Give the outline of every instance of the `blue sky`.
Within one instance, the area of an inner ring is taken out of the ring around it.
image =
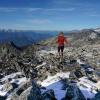
[[[31,30],[70,30],[88,28],[93,28],[100,27],[100,0],[0,0],[0,28],[10,29],[14,29]]]

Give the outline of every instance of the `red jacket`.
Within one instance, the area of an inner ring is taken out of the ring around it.
[[[58,36],[58,41],[57,39],[58,46],[64,46],[64,42],[68,43],[67,42],[67,39],[63,36]]]

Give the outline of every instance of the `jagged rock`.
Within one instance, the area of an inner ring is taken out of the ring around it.
[[[40,77],[39,76],[39,80],[42,81],[46,79],[48,77],[46,76],[48,75],[44,74]]]
[[[26,83],[24,83],[16,89],[12,92],[14,93],[11,93],[11,99],[14,100],[19,100],[20,95],[30,86],[31,86],[30,81],[26,81]]]
[[[78,60],[72,59],[70,60],[70,64],[74,64],[78,62],[76,61]]]
[[[73,80],[77,80],[78,79],[75,74],[74,71],[71,71],[69,77],[69,79]]]
[[[42,100],[42,97],[41,92],[39,87],[34,80],[33,82],[32,80],[32,88],[29,95],[28,94],[27,100]]]
[[[52,90],[48,90],[46,91],[42,94],[41,89],[45,89],[46,90],[46,88],[45,87],[41,88],[39,87],[35,81],[32,81],[32,87],[31,87],[26,90],[20,95],[19,100],[58,100],[55,98],[54,91]]]
[[[6,96],[4,97],[5,96],[0,96],[0,100],[6,100],[7,97]]]
[[[27,98],[30,93],[30,91],[32,87],[30,87],[23,92],[22,93],[19,98],[19,100],[27,100]]]
[[[55,69],[53,69],[49,71],[51,76],[54,76],[57,72],[56,73]]]
[[[66,90],[68,87],[70,83],[68,79],[64,78],[65,79],[61,79],[61,83],[63,84],[62,89],[62,90]]]
[[[94,100],[100,100],[100,90],[95,96]]]
[[[52,90],[53,89],[49,90],[42,94],[43,98],[42,100],[57,100],[55,97],[54,91]]]
[[[82,74],[81,70],[75,70],[75,72],[74,73],[77,78],[79,78],[83,77],[83,72]]]
[[[61,100],[87,100],[85,98],[79,89],[75,84],[73,86],[71,83],[67,89],[67,91],[65,96],[66,97]]]
[[[0,74],[0,79],[4,77],[4,75]]]
[[[95,93],[95,97],[91,99],[89,98],[86,100],[100,100],[100,90],[96,95]]]

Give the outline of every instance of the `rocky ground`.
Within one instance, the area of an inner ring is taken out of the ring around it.
[[[60,61],[57,55],[57,51],[56,46],[52,41],[54,41],[54,38],[44,41],[36,45],[32,45],[28,47],[23,48],[19,48],[15,46],[10,43],[4,44],[0,44],[0,100],[52,100],[100,100],[100,36],[98,32],[97,31],[89,30],[84,30],[86,31],[81,31],[82,35],[78,35],[81,33],[67,35],[69,41],[71,45],[69,47],[69,45],[65,47],[64,56],[64,60]]]

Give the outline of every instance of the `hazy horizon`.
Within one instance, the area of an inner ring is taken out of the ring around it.
[[[76,29],[64,30],[47,30],[45,29],[41,30],[37,29],[39,30],[33,29],[16,29],[10,28],[12,29],[7,28],[9,29],[4,28],[0,28],[1,32],[2,30],[9,31],[53,31],[51,32],[56,31],[58,32],[63,31],[67,32],[72,31],[80,31],[86,29],[96,29],[100,28],[100,27],[92,27],[88,28],[84,28]]]

